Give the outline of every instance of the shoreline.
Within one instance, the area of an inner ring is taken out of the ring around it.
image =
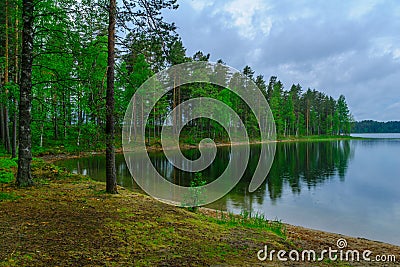
[[[290,223],[281,222],[285,226],[290,236],[299,238],[300,237],[304,238],[308,236],[313,240],[313,242],[317,243],[321,246],[327,244],[331,240],[335,240],[342,238],[360,245],[362,244],[367,245],[376,244],[374,245],[381,244],[389,247],[393,247],[399,249],[400,249],[400,244],[398,245],[382,241],[369,239],[368,238],[352,236],[339,233],[332,232],[310,228],[306,226],[289,224]],[[217,217],[221,211],[214,209],[210,208],[200,207],[199,212],[208,216],[213,217]],[[323,236],[327,237],[327,240],[320,240],[315,238]],[[333,247],[337,245],[333,241],[330,245]],[[222,211],[222,212],[227,214],[227,211]],[[400,253],[399,258],[400,260]]]
[[[330,141],[353,140],[368,140],[368,138],[347,136],[309,136],[311,137],[298,138],[280,139],[272,141],[260,142],[262,141],[239,142],[231,143],[229,142],[225,143],[219,142],[215,143],[216,147],[237,146],[249,144],[250,145],[262,144],[275,143],[281,143],[304,142],[319,142]],[[40,153],[37,157],[45,160],[52,163],[59,160],[79,158],[83,157],[87,157],[105,154],[105,151],[82,151],[78,152],[63,152],[56,154],[46,154]],[[148,152],[161,152],[167,149],[171,149],[175,150],[176,148],[165,148],[155,145],[145,147]],[[183,150],[197,149],[198,145],[187,144],[183,143],[184,144],[180,144],[180,149]],[[124,148],[120,147],[115,149],[115,154],[123,154],[123,149]]]

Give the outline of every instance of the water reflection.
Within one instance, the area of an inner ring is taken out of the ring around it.
[[[248,187],[258,162],[260,151],[260,145],[252,145],[248,165],[241,180],[229,195],[235,198],[235,202],[248,202],[243,198],[255,198],[261,205],[266,193],[271,200],[280,199],[285,185],[289,186],[293,194],[300,194],[304,187],[310,189],[337,175],[342,182],[345,178],[345,173],[352,155],[350,140],[329,142],[289,142],[277,143],[276,152],[273,164],[265,182],[252,194],[248,193]],[[95,156],[91,157],[69,160],[58,163],[78,173],[89,175],[98,181],[105,181],[105,160],[103,156]],[[153,165],[160,174],[168,180],[179,185],[188,186],[194,175],[176,168],[167,160],[163,152],[150,152],[149,156]],[[230,159],[232,151],[229,146],[218,148],[217,155],[214,161],[209,167],[201,172],[209,183],[219,177],[225,170]],[[116,155],[116,162],[118,183],[125,187],[137,190],[140,189],[132,179],[125,162],[123,155]],[[142,168],[141,175],[151,180],[148,174],[148,169],[144,163],[144,155],[131,155],[133,164]],[[190,159],[195,159],[199,157],[199,150],[192,150],[184,151],[184,156]]]
[[[238,208],[250,210],[254,208],[253,202],[262,206],[267,194],[272,203],[276,203],[276,200],[282,197],[284,190],[289,190],[294,194],[299,195],[304,188],[310,189],[319,185],[330,179],[337,177],[340,181],[344,181],[347,169],[350,161],[354,154],[350,141],[346,140],[341,141],[325,142],[287,142],[279,143],[276,147],[276,153],[274,161],[266,180],[259,189],[252,193],[247,192],[247,186],[250,181],[253,168],[257,162],[257,158],[259,151],[256,146],[252,149],[252,153],[249,165],[244,176],[237,186],[222,200],[212,206],[221,209],[226,209],[226,203],[228,202]]]

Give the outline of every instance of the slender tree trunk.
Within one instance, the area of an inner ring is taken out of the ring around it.
[[[133,126],[134,134],[134,139],[136,142],[137,133],[137,129],[138,125],[136,124],[138,124],[137,119],[136,102],[136,94],[134,94],[133,99],[133,104],[134,102],[133,109],[133,119],[134,119],[133,123],[134,127]]]
[[[33,0],[23,0],[23,12],[22,16],[23,20],[22,45],[22,51],[21,68],[22,70],[20,84],[19,119],[19,155],[18,162],[17,185],[20,186],[28,186],[33,185],[31,174],[31,162],[32,158],[31,151],[31,116],[32,94],[32,62],[33,38],[34,34],[33,29]]]
[[[155,139],[153,139],[155,143],[156,133],[156,114],[157,110],[155,105],[154,107],[153,116],[153,137]],[[153,88],[154,89],[153,95],[153,99],[155,102],[155,96],[156,90],[157,89]],[[154,88],[154,80],[153,82],[153,86]]]
[[[8,30],[9,26],[8,21],[9,20],[8,9],[9,2],[6,0],[6,7],[5,28],[5,68],[4,83],[6,86],[9,82],[9,37]],[[9,123],[8,122],[9,119],[8,116],[8,109],[7,105],[8,99],[8,90],[5,86],[5,96],[6,102],[4,106],[4,129],[5,133],[4,140],[5,148],[8,153],[11,151],[10,144]]]
[[[4,112],[3,112],[4,110],[3,103],[0,103],[0,137],[1,145],[5,144],[4,143],[5,137],[5,129],[4,120],[5,122],[4,117]],[[1,94],[1,90],[0,92]]]
[[[80,143],[81,130],[82,126],[83,114],[81,106],[81,92],[78,92],[78,124],[78,131],[77,144],[76,142],[78,149],[80,145]]]
[[[18,9],[18,5],[16,5],[16,11],[15,32],[15,57],[14,61],[15,73],[14,80],[16,85],[17,84],[19,83],[18,76],[19,78],[19,60],[18,56],[19,38],[19,28]],[[17,155],[17,113],[18,105],[17,100],[13,95],[13,106],[14,104],[12,135],[12,144],[11,148],[12,152],[12,158],[15,158]]]
[[[58,101],[56,92],[57,90],[56,88],[55,91],[51,91],[52,99],[52,104],[53,120],[54,138],[54,140],[58,140],[58,135],[59,137],[58,130],[58,124],[57,111]]]
[[[5,135],[4,142],[5,146],[5,150],[9,153],[11,152],[10,139],[9,129],[8,116],[8,108],[6,104],[4,107],[4,121]],[[6,97],[8,94],[7,89],[6,91]]]
[[[115,52],[115,26],[116,22],[115,18],[116,14],[116,0],[110,0],[109,13],[108,38],[108,59],[107,80],[106,103],[106,192],[113,194],[119,193],[117,191],[116,175],[115,160],[114,135],[115,128],[114,123],[114,78]]]
[[[307,100],[307,104],[306,115],[306,134],[308,137],[309,133],[309,112],[310,114],[309,107],[309,100]]]
[[[68,120],[67,116],[66,99],[66,94],[64,90],[62,96],[62,101],[63,117],[63,139],[66,140],[67,134],[67,124]]]
[[[14,100],[13,104],[15,105],[15,109],[13,114],[13,118],[12,135],[12,147],[11,145],[12,158],[16,158],[17,154],[16,152],[17,148],[17,140],[16,142],[17,136],[17,111],[16,113],[17,107],[17,103],[15,99]]]
[[[174,110],[176,106],[176,73],[174,73],[174,77],[173,94],[173,105],[172,109]],[[175,111],[173,118],[173,123],[172,121],[173,126],[172,124],[173,130],[172,128],[173,135],[175,135],[177,131],[176,128],[176,124],[177,116]]]

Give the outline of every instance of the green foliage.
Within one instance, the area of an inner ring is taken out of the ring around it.
[[[203,178],[201,173],[196,173],[190,184],[189,192],[189,196],[185,196],[185,201],[180,206],[187,207],[188,210],[193,212],[197,212],[198,208],[199,205],[200,207],[203,203],[204,205],[205,197],[205,193],[206,193],[205,189],[200,187],[207,185],[207,181]]]
[[[347,104],[343,95],[340,95],[340,96],[337,102],[337,109],[338,123],[339,133],[344,133],[349,134],[350,132],[351,119],[349,111]]]
[[[11,168],[11,166],[3,166],[0,165],[0,183],[9,183],[15,180],[14,174]],[[5,160],[0,160],[0,162],[1,164],[6,163],[6,164],[8,163],[3,161]],[[14,166],[12,166],[12,167],[16,167]]]
[[[14,180],[14,176],[12,172],[1,170],[0,171],[0,183],[9,183],[13,181]]]
[[[8,154],[6,150],[5,150],[3,146],[0,146],[0,157],[6,156]]]
[[[0,158],[0,183],[10,183],[15,180],[14,174],[15,169],[16,171],[17,165],[16,159],[2,158]]]
[[[281,221],[275,220],[274,221],[268,220],[264,214],[257,212],[253,212],[245,210],[242,210],[238,216],[230,212],[226,213],[221,211],[217,217],[217,223],[222,224],[226,224],[230,226],[241,226],[249,228],[257,228],[266,229],[282,237],[286,237],[286,230],[285,226]]]
[[[47,184],[52,180],[61,180],[70,178],[72,175],[71,173],[67,171],[63,168],[57,166],[46,162],[42,159],[37,158],[33,158],[32,165],[31,164],[32,172],[32,176],[34,181],[38,184]]]
[[[278,137],[312,135],[322,135],[326,134],[330,135],[349,134],[352,118],[343,95],[337,101],[321,92],[309,89],[303,93],[300,85],[293,85],[289,91],[283,90],[283,86],[280,81],[276,81],[276,77],[271,77],[270,84],[268,88],[269,96],[269,102],[271,110],[274,116]]]
[[[400,121],[378,122],[379,121],[365,120],[364,121],[356,122],[353,123],[354,125],[352,132],[357,133],[400,133]]]
[[[0,159],[0,169],[10,169],[14,167],[17,167],[17,159],[1,158]]]
[[[0,202],[5,201],[13,201],[19,199],[20,197],[15,195],[15,193],[10,193],[0,192]]]

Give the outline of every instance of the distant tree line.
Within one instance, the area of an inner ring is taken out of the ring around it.
[[[352,132],[355,133],[400,133],[400,121],[394,121],[382,122],[371,120],[365,120],[361,121],[358,121],[353,123]]]

